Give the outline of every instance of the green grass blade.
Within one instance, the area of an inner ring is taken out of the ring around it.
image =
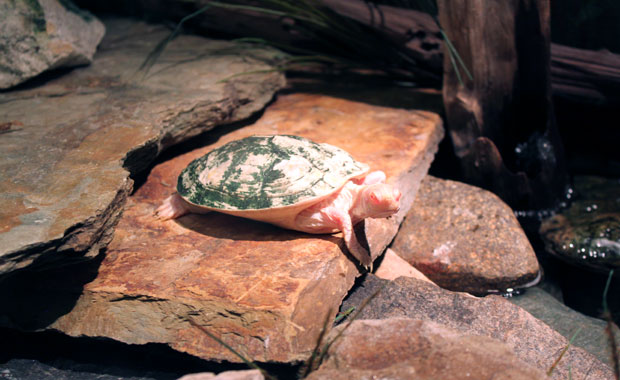
[[[351,307],[343,312],[342,312],[337,315],[334,321],[334,323],[338,323],[352,313],[355,309],[355,307]]]
[[[138,70],[139,72],[143,72],[143,79],[148,73],[148,72],[163,52],[168,43],[172,41],[179,34],[184,23],[189,20],[207,11],[211,7],[208,5],[204,7],[183,18],[177,25],[173,31],[163,40],[159,42],[156,46],[149,54],[145,60],[141,65]]]
[[[462,87],[464,84],[464,83],[461,76],[460,71],[455,60],[454,55],[449,53],[449,56],[451,64],[454,70],[458,80]]]
[[[350,326],[357,318],[369,303],[387,286],[387,281],[383,286],[376,291],[369,297],[365,299],[357,310],[352,316],[351,318],[345,325],[337,334],[336,336],[326,343],[323,349],[319,358],[319,363],[322,362],[332,344],[337,341]]]
[[[568,343],[561,352],[547,372],[547,376],[551,376],[551,375],[558,364],[564,355],[568,350],[572,344],[574,340],[580,332],[582,328],[580,326],[576,331],[571,338]]]
[[[253,362],[238,352],[229,345],[213,334],[209,331],[203,326],[199,325],[193,318],[187,316],[187,319],[191,325],[197,328],[228,350],[244,362],[248,366],[261,372],[266,379],[271,380],[278,380],[266,372]]]
[[[440,32],[449,49],[452,54],[451,55],[455,57],[459,63],[462,68],[465,72],[470,80],[473,80],[473,77],[462,59],[458,53],[458,52],[446,34],[443,29],[440,29]]]
[[[607,300],[608,291],[610,287],[612,278],[613,278],[614,271],[612,268],[609,273],[603,293],[602,305],[603,307],[604,312],[608,312],[609,311],[608,307]]]

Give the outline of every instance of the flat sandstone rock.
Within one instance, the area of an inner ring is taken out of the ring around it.
[[[0,94],[0,275],[28,266],[35,260],[39,262],[64,257],[57,252],[95,256],[110,240],[112,231],[133,184],[129,176],[147,168],[159,152],[166,147],[222,124],[245,118],[262,108],[284,84],[284,77],[255,56],[274,54],[273,50],[241,49],[229,42],[215,41],[193,36],[180,36],[170,44],[144,79],[136,71],[154,46],[170,33],[163,27],[122,20],[109,20],[106,24],[107,34],[91,65],[48,80],[44,83]],[[221,81],[236,74],[252,71],[265,73],[238,76],[226,82]]]
[[[48,326],[71,335],[102,336],[133,344],[158,342],[206,359],[236,361],[240,360],[202,331],[199,325],[252,360],[286,362],[308,359],[324,324],[330,326],[340,304],[359,272],[354,259],[347,254],[341,235],[309,235],[223,214],[187,215],[176,220],[163,222],[155,219],[153,213],[160,203],[175,190],[177,176],[190,161],[230,141],[255,134],[293,134],[338,146],[348,151],[358,160],[387,173],[388,180],[402,190],[404,202],[401,211],[390,219],[375,220],[365,227],[368,239],[375,250],[388,244],[413,201],[418,184],[428,168],[443,133],[440,116],[429,112],[399,110],[367,105],[324,96],[299,94],[280,97],[255,124],[210,139],[205,146],[155,166],[144,184],[131,196],[96,278],[86,285],[74,309]]]

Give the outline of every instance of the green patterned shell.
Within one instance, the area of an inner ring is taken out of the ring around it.
[[[267,136],[253,136],[230,142],[191,162],[178,177],[177,192],[192,204],[218,210],[258,210],[282,207],[319,200],[340,189],[349,179],[361,176],[369,170],[367,165],[356,161],[344,150],[328,144],[319,144],[298,136],[284,135],[271,135]]]

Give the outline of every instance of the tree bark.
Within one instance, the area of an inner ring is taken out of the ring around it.
[[[459,66],[461,80],[448,53],[444,53],[443,95],[448,128],[456,154],[460,159],[465,180],[494,192],[515,209],[526,210],[554,207],[564,194],[568,181],[563,151],[555,123],[551,98],[550,65],[549,1],[545,0],[488,1],[484,0],[438,0],[439,14],[441,24],[467,67],[472,73],[474,79],[468,79]]]
[[[620,55],[612,53],[606,50],[596,51],[580,49],[557,44],[551,44],[551,69],[553,94],[569,98],[579,102],[592,103],[604,105],[620,105]]]

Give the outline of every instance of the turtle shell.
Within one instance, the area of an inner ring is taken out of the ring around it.
[[[177,192],[192,204],[216,210],[258,210],[285,207],[323,198],[338,190],[350,179],[364,175],[368,170],[368,166],[353,159],[349,153],[332,145],[316,143],[302,137],[289,135],[270,135],[266,136],[252,136],[230,142],[191,162],[178,177]]]

